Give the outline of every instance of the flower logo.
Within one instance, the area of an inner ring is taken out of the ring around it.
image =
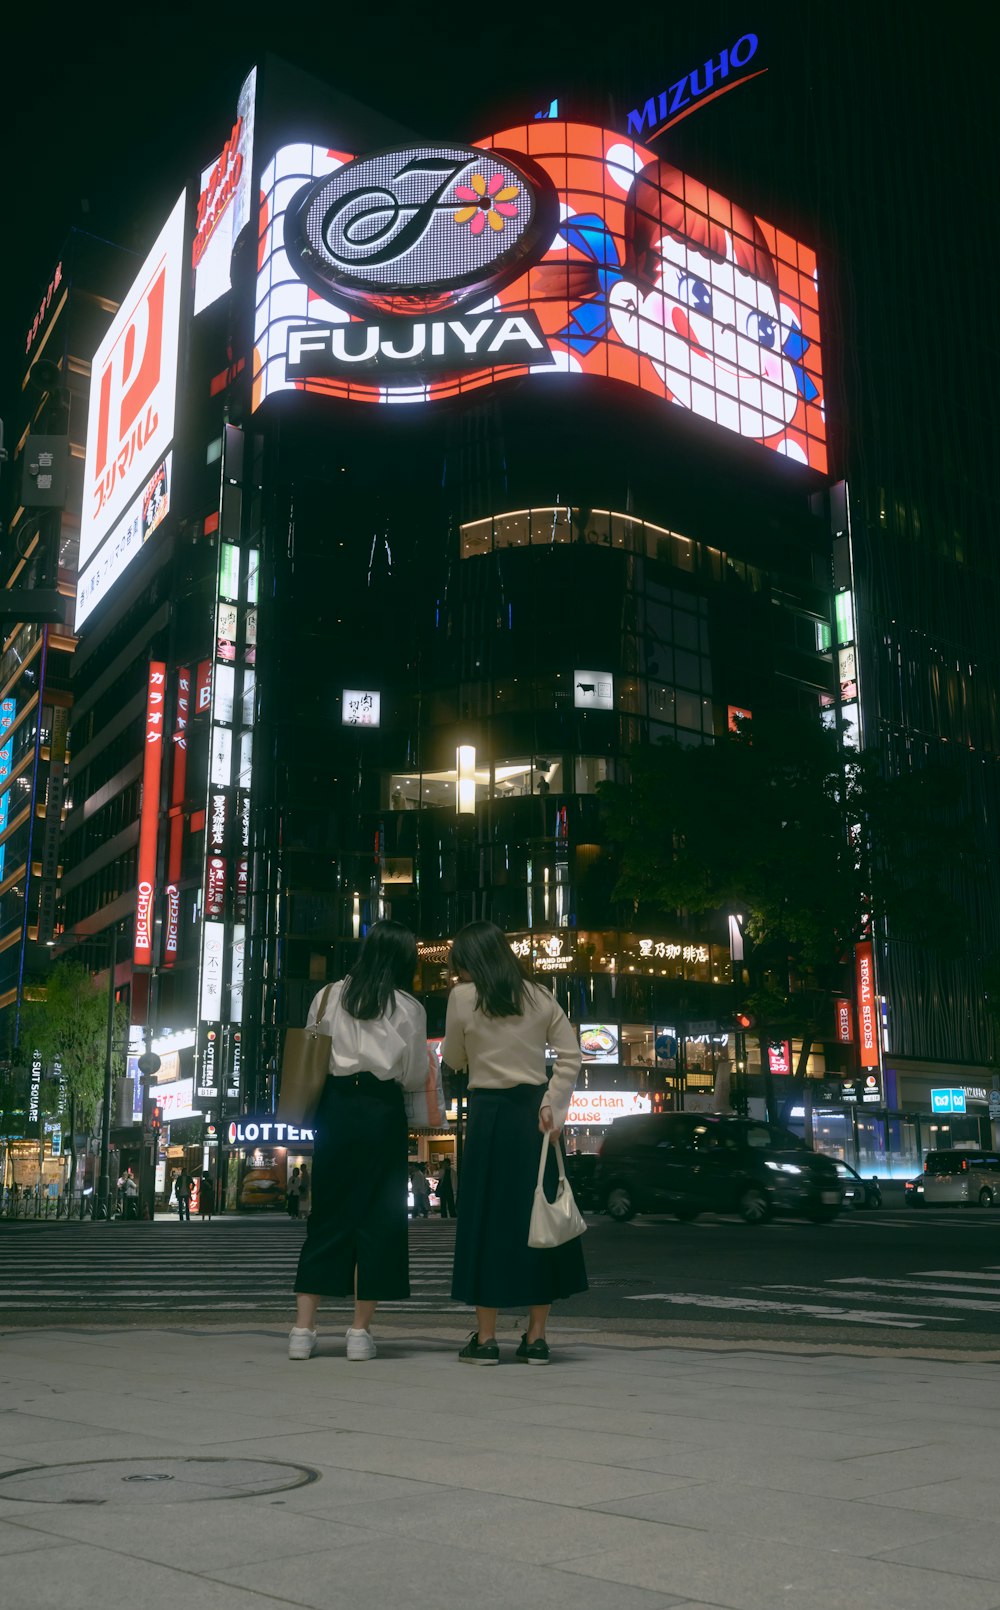
[[[506,219],[517,217],[518,209],[514,199],[520,193],[517,184],[507,184],[503,174],[497,173],[487,182],[480,173],[471,175],[470,185],[458,184],[455,189],[455,198],[467,204],[454,213],[454,221],[459,224],[469,224],[470,232],[475,235],[481,234],[488,223],[494,231],[502,231]]]

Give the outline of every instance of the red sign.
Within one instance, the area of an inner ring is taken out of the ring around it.
[[[242,172],[243,160],[240,144],[243,120],[238,116],[229,138],[198,199],[195,237],[192,247],[192,267],[197,268],[213,233],[235,193]]]
[[[837,1035],[838,1042],[844,1044],[853,1042],[853,1031],[851,1005],[849,999],[839,998],[835,1002]]]
[[[732,733],[738,734],[743,730],[742,723],[752,720],[752,712],[748,709],[730,704],[727,708],[727,729]]]
[[[857,1008],[858,1014],[860,1063],[862,1068],[877,1068],[879,1063],[877,1008],[874,986],[873,946],[869,941],[855,946]]]
[[[789,1041],[771,1042],[768,1047],[768,1056],[769,1068],[772,1075],[791,1075],[791,1046]]]
[[[205,906],[206,916],[210,918],[219,918],[224,915],[227,874],[226,861],[221,857],[209,857],[207,872]]]
[[[42,299],[27,334],[25,353],[30,352],[32,345],[44,323],[51,304],[54,294],[62,283],[63,277],[62,263],[60,262],[55,269],[54,274]]]
[[[195,711],[200,714],[209,709],[211,704],[212,667],[210,661],[206,660],[198,664],[197,671]]]
[[[152,966],[152,931],[157,848],[160,782],[162,758],[166,671],[165,663],[150,661],[148,676],[145,746],[138,860],[138,885],[133,957],[134,965]]]
[[[170,967],[174,965],[178,951],[180,896],[179,891],[175,884],[171,882],[166,889],[166,921],[163,966]]]

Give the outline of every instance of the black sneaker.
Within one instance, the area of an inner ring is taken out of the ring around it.
[[[518,1362],[524,1362],[529,1364],[546,1365],[550,1364],[550,1354],[548,1344],[544,1338],[539,1338],[532,1342],[528,1342],[526,1333],[523,1333],[520,1344],[516,1351],[515,1357]]]
[[[495,1339],[480,1343],[477,1333],[472,1333],[469,1339],[458,1355],[459,1361],[484,1365],[499,1365],[499,1346]]]

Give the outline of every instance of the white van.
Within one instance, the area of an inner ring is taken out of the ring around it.
[[[924,1158],[923,1197],[926,1206],[960,1204],[986,1208],[1000,1203],[1000,1155],[982,1150],[934,1150]]]

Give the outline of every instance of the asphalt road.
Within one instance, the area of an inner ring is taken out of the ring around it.
[[[881,1347],[931,1346],[956,1351],[1000,1348],[1000,1210],[887,1208],[843,1213],[829,1226],[781,1219],[756,1227],[708,1214],[687,1225],[668,1218],[640,1217],[624,1225],[591,1215],[585,1243],[591,1290],[558,1306],[557,1312],[577,1324],[676,1336],[862,1343]],[[96,1224],[0,1222],[0,1325],[132,1323],[152,1317],[175,1323],[250,1318],[282,1324],[290,1311],[290,1293],[303,1227],[281,1215],[215,1219],[212,1223]],[[454,1224],[434,1219],[411,1225],[411,1301],[385,1305],[385,1316],[439,1314],[461,1324],[468,1310],[451,1301],[449,1286]]]

